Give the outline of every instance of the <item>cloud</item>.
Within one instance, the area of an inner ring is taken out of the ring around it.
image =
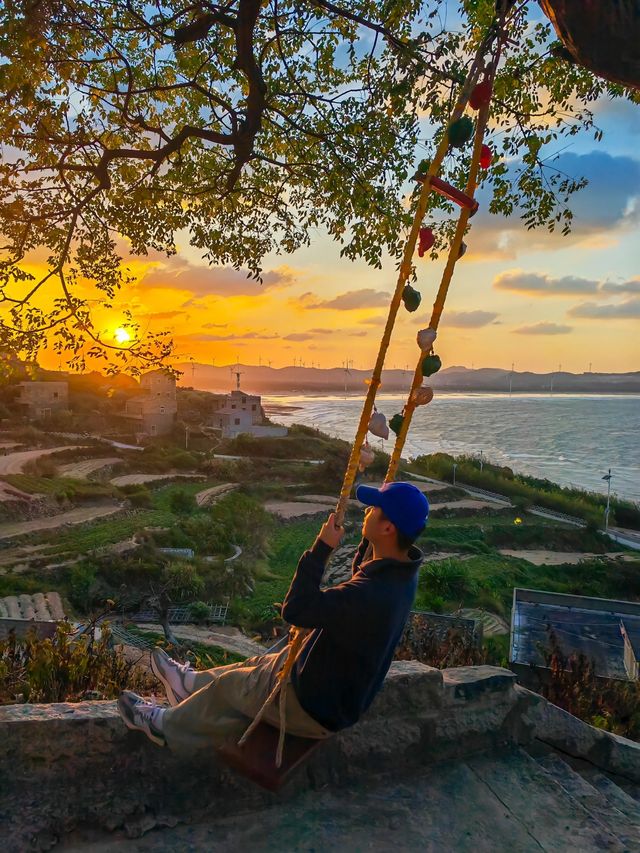
[[[488,325],[496,320],[498,314],[494,312],[490,312],[479,310],[471,311],[449,311],[444,314],[444,321],[447,326],[459,328],[479,328]]]
[[[259,295],[269,290],[287,288],[295,283],[294,271],[285,266],[263,273],[263,284],[248,276],[247,271],[233,269],[229,267],[211,267],[193,264],[178,256],[173,256],[149,267],[138,284],[139,289],[159,288],[181,290],[189,292],[195,297],[203,297],[212,295],[223,296]]]
[[[298,300],[305,308],[342,310],[352,310],[385,306],[389,304],[392,295],[384,291],[378,291],[370,288],[348,291],[328,300],[319,300],[316,294],[308,292],[301,295]]]
[[[365,330],[353,330],[346,333],[350,336],[360,337],[364,337],[368,335],[369,333]]]
[[[270,340],[279,339],[280,335],[261,332],[246,332],[244,333],[234,333],[226,335],[211,334],[209,333],[202,334],[196,333],[180,336],[180,339],[187,340],[191,340],[204,342],[225,341],[262,340]]]
[[[620,283],[610,282],[605,282],[600,286],[600,291],[615,294],[640,294],[640,278],[635,278],[628,281]]]
[[[640,318],[640,299],[632,299],[625,302],[616,304],[599,304],[591,302],[582,303],[570,309],[567,313],[572,317],[592,319],[633,319]]]
[[[284,336],[283,340],[300,342],[310,340],[311,340],[315,337],[309,333],[294,333]]]
[[[309,330],[310,333],[314,334],[318,334],[322,335],[327,334],[332,334],[336,331],[335,329],[323,328],[314,328]]]
[[[211,322],[210,322],[203,324],[203,328],[211,329],[212,328],[227,328],[228,324],[224,323],[220,324]]]
[[[157,312],[151,313],[144,315],[145,319],[152,320],[158,320],[171,319],[178,316],[184,316],[184,312],[180,310],[169,311]]]
[[[584,154],[565,153],[547,160],[548,167],[576,179],[584,177],[588,180],[587,186],[570,196],[568,204],[574,215],[569,236],[563,236],[560,230],[551,233],[544,229],[527,230],[517,209],[510,216],[489,214],[489,204],[492,190],[489,185],[481,188],[476,195],[481,205],[466,242],[469,246],[469,259],[515,258],[520,254],[564,248],[578,242],[599,247],[615,244],[620,233],[637,227],[640,220],[640,160],[625,156],[614,156],[601,151],[592,151]],[[507,163],[509,176],[513,178],[520,163]]]
[[[185,309],[191,308],[198,309],[203,309],[210,310],[211,305],[202,299],[200,299],[193,297],[181,304],[180,308]]]
[[[545,273],[526,272],[520,269],[503,271],[494,278],[493,285],[494,289],[525,293],[531,295],[556,296],[597,293],[599,285],[598,281],[571,276],[565,276],[561,278],[554,278]]]
[[[551,335],[566,334],[572,332],[572,327],[567,325],[558,324],[550,322],[541,322],[529,326],[525,326],[512,330],[515,334],[536,335]]]

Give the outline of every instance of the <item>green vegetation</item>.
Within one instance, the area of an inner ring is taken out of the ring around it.
[[[148,526],[167,526],[172,524],[174,517],[168,512],[161,510],[150,510],[130,513],[130,515],[114,517],[64,529],[57,530],[53,538],[50,530],[28,535],[31,544],[44,544],[48,546],[42,553],[47,556],[63,555],[86,555],[101,547],[129,539],[135,533]]]
[[[634,740],[640,740],[640,682],[600,679],[593,664],[582,654],[565,655],[553,631],[549,631],[549,638],[545,661],[550,673],[550,678],[540,685],[540,692],[554,704],[594,726]]]
[[[107,498],[114,498],[118,496],[119,490],[107,483],[98,483],[59,477],[51,477],[29,474],[9,474],[3,478],[8,484],[28,494],[50,496],[61,502],[67,501],[75,504],[92,503]]]
[[[476,459],[464,455],[456,457],[443,453],[419,456],[412,464],[411,470],[421,474],[444,480],[451,479],[453,462],[457,464],[456,478],[459,482],[509,496],[518,508],[525,509],[529,506],[536,505],[580,518],[597,527],[602,523],[606,497],[597,493],[587,492],[572,488],[561,487],[551,481],[514,473],[511,468],[498,466],[485,462],[481,471]],[[640,530],[640,508],[628,501],[611,498],[611,521]]]
[[[502,555],[496,552],[478,555],[462,560],[454,557],[425,564],[421,570],[416,604],[416,608],[448,613],[459,606],[484,608],[505,616],[509,615],[514,587],[531,588],[570,594],[629,600],[640,600],[640,561],[604,560],[585,560],[575,564],[548,565],[536,566],[526,560]]]
[[[0,705],[11,704],[17,701],[46,703],[68,701],[77,702],[87,698],[114,699],[124,688],[146,693],[159,687],[155,679],[126,658],[122,651],[111,647],[109,627],[103,623],[100,639],[94,639],[89,634],[73,640],[70,623],[60,623],[53,639],[38,639],[33,633],[19,640],[12,635],[0,642]]]
[[[312,545],[318,532],[318,520],[304,519],[275,527],[270,538],[267,562],[262,567],[256,578],[254,589],[250,597],[234,598],[230,603],[232,620],[248,628],[258,629],[273,624],[281,623],[279,608],[273,606],[282,603],[288,589],[301,554]]]

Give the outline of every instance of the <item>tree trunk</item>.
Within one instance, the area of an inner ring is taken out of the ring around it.
[[[540,0],[543,11],[549,17],[559,38],[577,63],[590,70],[596,75],[631,88],[640,89],[640,0]]]

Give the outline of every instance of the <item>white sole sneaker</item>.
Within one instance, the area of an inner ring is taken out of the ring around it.
[[[186,699],[191,694],[184,687],[185,691],[183,696],[178,695],[165,675],[162,667],[162,663],[165,658],[169,659],[169,656],[161,648],[157,647],[152,650],[150,655],[151,669],[156,678],[163,684],[170,705],[174,707]]]
[[[117,703],[119,712],[122,719],[128,729],[144,733],[152,742],[160,746],[166,746],[166,739],[160,730],[153,725],[151,721],[142,719],[137,723],[134,718],[136,713],[135,708],[136,701],[141,698],[128,691],[124,691],[118,699]]]

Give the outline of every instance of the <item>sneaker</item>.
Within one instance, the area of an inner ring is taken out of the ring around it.
[[[189,663],[180,663],[171,658],[162,648],[156,646],[151,653],[151,668],[153,673],[165,686],[167,697],[171,706],[177,705],[191,695],[193,691],[193,669]],[[187,680],[191,686],[187,686]]]
[[[126,726],[130,729],[144,732],[148,738],[158,745],[165,746],[166,742],[162,728],[162,719],[165,709],[152,703],[147,702],[141,697],[130,691],[123,691],[118,700],[118,710]]]

